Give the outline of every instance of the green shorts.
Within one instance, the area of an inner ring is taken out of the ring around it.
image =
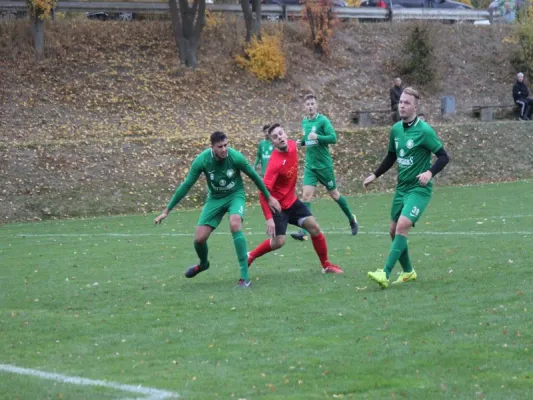
[[[406,191],[397,190],[393,199],[391,210],[391,220],[397,222],[402,215],[412,221],[413,225],[419,220],[430,201],[432,192],[431,189],[419,187],[421,188],[416,188]]]
[[[303,186],[312,186],[316,187],[318,182],[319,182],[326,187],[327,191],[331,191],[336,189],[336,183],[334,171],[333,167],[318,169],[312,169],[305,167],[304,170]]]
[[[223,198],[219,199],[208,198],[205,203],[198,221],[198,226],[205,225],[211,226],[212,228],[216,229],[225,214],[233,215],[236,214],[240,215],[241,219],[244,219],[245,207],[245,192],[237,192],[229,195]]]

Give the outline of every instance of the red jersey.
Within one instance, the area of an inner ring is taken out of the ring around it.
[[[296,142],[288,139],[288,152],[281,152],[276,149],[272,153],[267,166],[263,180],[272,197],[278,200],[283,210],[290,208],[297,199],[296,192],[296,185],[298,174],[298,154]],[[260,193],[260,202],[264,215],[267,220],[272,218],[272,213],[264,196]]]

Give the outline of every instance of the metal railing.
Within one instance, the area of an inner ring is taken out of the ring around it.
[[[398,21],[412,19],[462,21],[494,20],[491,11],[485,10],[402,8],[390,10],[374,7],[353,8],[347,7],[334,7],[333,11],[338,18],[345,19],[387,20]],[[104,12],[141,13],[166,13],[170,10],[167,2],[102,2],[58,1],[55,11],[94,12],[99,11]],[[300,17],[304,6],[298,5],[283,6],[277,5],[262,5],[261,9],[263,16],[283,19]],[[226,12],[236,14],[243,13],[240,4],[207,4],[207,9],[216,12]],[[17,11],[26,10],[26,3],[22,1],[10,1],[0,0],[0,10]]]

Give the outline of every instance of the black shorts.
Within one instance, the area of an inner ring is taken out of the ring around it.
[[[299,226],[302,219],[312,216],[311,212],[305,204],[299,200],[296,200],[287,210],[283,210],[279,213],[274,213],[273,218],[275,225],[275,232],[276,236],[281,236],[286,235],[287,227],[288,224]]]

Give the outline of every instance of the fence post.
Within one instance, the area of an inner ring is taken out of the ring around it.
[[[287,20],[288,18],[287,11],[287,7],[286,5],[282,5],[282,11],[283,19]]]
[[[491,26],[493,24],[494,14],[494,8],[491,7],[489,10],[489,20]]]

